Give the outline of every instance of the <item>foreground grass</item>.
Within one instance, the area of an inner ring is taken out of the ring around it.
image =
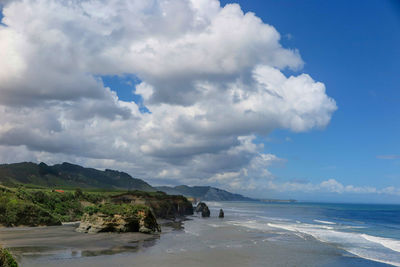
[[[18,267],[18,265],[16,261],[9,251],[6,249],[0,247],[0,266],[3,267]]]

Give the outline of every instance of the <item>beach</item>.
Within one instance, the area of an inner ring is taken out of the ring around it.
[[[208,203],[211,209],[211,218],[202,218],[198,215],[188,216],[188,220],[174,224],[163,221],[162,226],[162,234],[148,235],[137,233],[118,234],[114,233],[87,234],[75,233],[75,225],[29,228],[4,228],[0,230],[0,242],[10,249],[16,256],[21,266],[134,266],[219,266],[223,265],[236,266],[387,266],[390,259],[396,266],[395,251],[387,249],[387,264],[377,259],[372,260],[363,254],[361,256],[351,252],[342,242],[328,242],[314,234],[299,230],[293,231],[288,227],[292,222],[287,217],[298,216],[292,212],[300,209],[290,204],[240,203],[238,202]],[[327,231],[334,231],[329,235],[335,235],[337,231],[332,228],[337,223],[320,216],[314,224]],[[220,207],[224,208],[226,217],[222,219],[216,218]],[[301,227],[311,228],[310,223],[293,222]],[[371,246],[378,243],[366,240]],[[281,217],[277,216],[277,209],[281,210]],[[296,219],[306,220],[307,215]],[[274,217],[265,217],[267,213]],[[374,251],[380,252],[375,247]]]

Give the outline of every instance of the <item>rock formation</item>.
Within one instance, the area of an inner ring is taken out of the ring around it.
[[[208,207],[206,206],[202,211],[202,217],[210,217],[210,211]]]
[[[79,226],[75,231],[87,233],[112,232],[135,232],[148,233],[159,232],[161,231],[160,227],[157,223],[156,219],[153,214],[150,210],[142,210],[133,215],[122,215],[120,214],[108,215],[100,212],[92,214],[85,213],[82,217],[81,222]]]
[[[201,212],[202,217],[210,217],[210,211],[208,207],[204,202],[199,202],[195,210],[197,214],[198,213]]]
[[[202,212],[207,206],[204,202],[200,202],[196,207],[195,212],[196,210],[196,213]]]
[[[224,213],[223,209],[220,209],[219,214],[219,218],[224,218]]]
[[[116,204],[120,204],[143,205],[150,207],[154,214],[157,218],[172,219],[182,216],[189,215],[193,215],[193,208],[192,203],[182,196],[168,195],[162,192],[151,193],[147,193],[138,191],[135,191],[111,197],[111,202]]]

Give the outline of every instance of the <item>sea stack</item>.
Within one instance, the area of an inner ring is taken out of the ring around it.
[[[203,208],[204,210],[207,206],[204,202],[200,202],[200,204],[199,202],[195,209],[195,212],[198,213],[203,211]]]
[[[197,213],[201,212],[202,217],[210,217],[210,211],[208,207],[204,202],[200,202],[197,206],[195,210]]]
[[[223,209],[220,209],[219,214],[219,218],[224,218],[224,213]]]
[[[210,217],[210,211],[208,207],[206,206],[202,211],[202,217]]]

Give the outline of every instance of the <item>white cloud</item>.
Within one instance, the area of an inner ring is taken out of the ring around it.
[[[271,164],[284,161],[273,155],[264,153],[264,147],[255,143],[256,135],[267,136],[273,129],[282,128],[297,132],[326,127],[337,107],[334,100],[327,95],[323,83],[315,81],[307,74],[297,74],[287,78],[281,71],[285,69],[300,70],[303,63],[298,51],[281,47],[279,34],[274,27],[265,23],[253,13],[243,13],[239,5],[232,4],[221,7],[219,2],[214,0],[188,1],[182,0],[162,1],[77,1],[26,0],[5,2],[3,10],[4,17],[0,26],[0,62],[0,160],[7,162],[25,160],[44,161],[52,163],[65,160],[93,166],[121,169],[143,178],[174,179],[180,183],[198,184],[208,182],[234,188],[255,188],[274,177],[267,169]],[[99,75],[133,74],[142,81],[134,92],[141,95],[150,113],[140,113],[137,103],[123,101],[99,79]],[[332,184],[330,188],[342,189]]]

